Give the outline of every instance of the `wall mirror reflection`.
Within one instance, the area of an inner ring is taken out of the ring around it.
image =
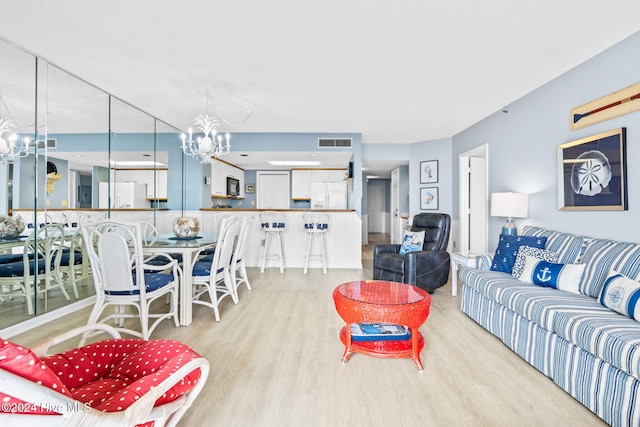
[[[70,310],[82,305],[90,305],[95,292],[79,229],[81,222],[108,217],[128,221],[145,221],[158,226],[158,221],[169,223],[176,214],[166,213],[166,219],[158,218],[157,211],[182,210],[182,158],[179,146],[179,130],[126,103],[61,69],[24,51],[10,43],[0,39],[0,130],[0,219],[19,216],[26,226],[17,237],[0,238],[0,331],[25,324],[35,317],[58,310]],[[55,271],[38,272],[29,278],[2,277],[14,261],[23,266],[26,259],[44,258],[54,259]],[[30,245],[28,237],[32,234],[38,235],[35,245]],[[57,261],[55,247],[62,247],[61,255]],[[56,241],[48,242],[49,236],[58,236]]]

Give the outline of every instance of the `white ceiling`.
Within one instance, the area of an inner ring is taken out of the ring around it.
[[[394,2],[379,0],[278,0],[269,2],[232,0],[112,0],[103,2],[80,0],[0,0],[1,16],[0,37],[5,38],[163,120],[184,130],[191,125],[193,118],[207,109],[206,94],[210,96],[209,112],[223,117],[222,131],[240,132],[361,132],[363,144],[420,142],[452,136],[640,29],[640,0],[562,0],[407,0]]]

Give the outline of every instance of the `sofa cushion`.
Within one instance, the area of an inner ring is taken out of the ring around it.
[[[640,278],[640,244],[622,242],[604,239],[592,239],[586,242],[584,253],[579,262],[586,264],[586,268],[580,284],[580,292],[590,296],[594,298],[598,298],[609,272],[613,270],[630,278],[636,280]]]
[[[422,250],[425,234],[425,230],[416,232],[412,231],[406,231],[404,235],[402,243],[400,247],[399,254],[403,255],[409,252]]]
[[[404,256],[397,253],[379,253],[375,258],[375,268],[393,272],[403,276],[404,273],[404,263],[405,259]]]
[[[499,238],[499,243],[494,256],[490,270],[494,271],[498,271],[511,273],[515,260],[518,251],[521,246],[527,246],[539,248],[545,248],[546,237],[520,236],[514,236],[503,234],[501,234]]]
[[[525,266],[519,280],[541,286],[554,288],[562,291],[574,293],[579,293],[579,283],[585,267],[585,264],[561,264],[553,263],[538,259],[531,256],[526,256]]]
[[[548,250],[527,246],[521,246],[517,252],[516,256],[512,270],[512,275],[517,278],[521,276],[525,263],[527,256],[530,256],[540,260],[542,260],[553,263],[556,263],[558,257],[556,253]]]
[[[524,226],[522,230],[521,234],[525,236],[547,237],[545,249],[555,252],[558,256],[557,263],[572,264],[578,261],[582,252],[586,238],[572,234],[559,232],[538,227],[532,226]]]
[[[640,283],[612,270],[606,280],[600,295],[598,299],[601,304],[621,314],[629,317],[635,320],[640,320]]]

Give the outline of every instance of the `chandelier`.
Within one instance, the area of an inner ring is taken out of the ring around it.
[[[230,152],[230,134],[227,133],[223,136],[217,133],[219,122],[216,118],[206,114],[204,115],[198,115],[194,121],[194,126],[200,130],[204,135],[203,137],[197,137],[195,141],[193,138],[193,132],[190,127],[188,131],[188,138],[185,134],[181,134],[183,152],[187,155],[195,157],[201,164],[210,164],[212,157],[218,158]]]
[[[9,160],[12,160],[18,157],[25,157],[29,154],[28,149],[24,149],[24,145],[28,148],[28,139],[23,146],[23,144],[16,144],[17,139],[17,135],[10,131],[15,128],[12,120],[8,118],[0,118],[0,163],[5,163]]]

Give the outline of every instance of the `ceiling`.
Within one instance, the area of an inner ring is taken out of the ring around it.
[[[0,0],[2,15],[0,36],[178,128],[187,129],[197,114],[208,112],[222,118],[221,130],[232,132],[302,132],[361,133],[363,144],[406,144],[450,137],[639,30],[640,2],[634,0],[606,2],[599,0],[450,0],[408,0],[397,2],[378,0],[278,0],[269,2],[173,0],[108,1],[64,0],[52,2],[33,0]],[[409,160],[390,158],[376,163],[364,160],[364,166],[383,169]]]

